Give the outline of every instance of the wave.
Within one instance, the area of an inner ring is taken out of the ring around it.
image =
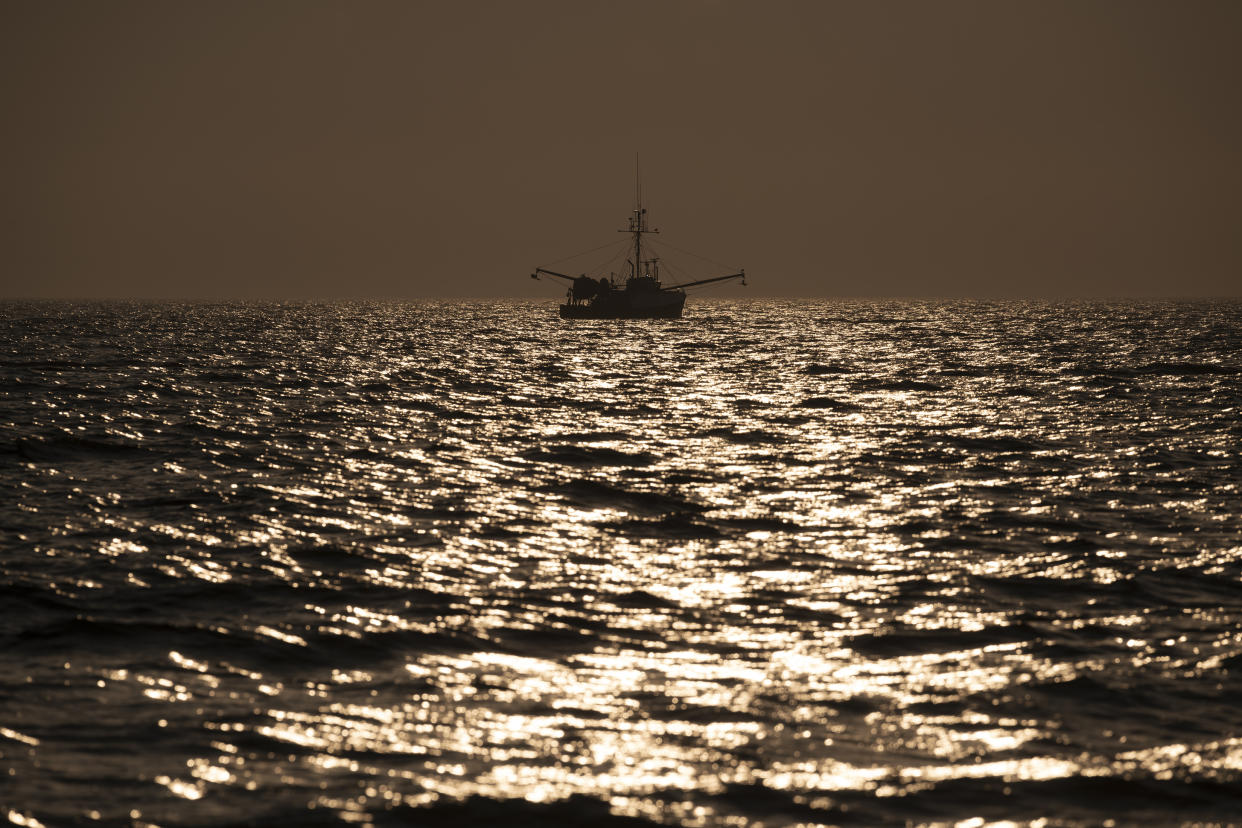
[[[422,808],[402,807],[383,812],[376,821],[377,826],[389,827],[415,825],[430,828],[460,828],[464,826],[512,826],[516,828],[621,828],[655,828],[665,823],[652,821],[639,817],[615,815],[607,803],[598,798],[576,794],[560,800],[548,803],[533,803],[524,799],[511,799],[471,796],[461,800],[447,799]]]
[[[1213,363],[1191,362],[1154,362],[1137,367],[1134,371],[1136,375],[1201,376],[1208,375],[1236,377],[1242,374],[1242,366]]]
[[[812,376],[836,375],[853,373],[855,369],[838,364],[831,364],[811,363],[804,367],[803,372]]]
[[[654,520],[634,520],[598,522],[594,525],[607,530],[631,536],[639,537],[679,539],[702,539],[715,538],[721,535],[720,531],[709,523],[700,521],[691,516],[680,514],[670,514]]]
[[[857,380],[852,384],[854,388],[861,391],[941,391],[946,390],[946,386],[929,381],[909,379],[892,379],[869,378]]]
[[[649,452],[627,452],[611,448],[566,444],[532,449],[521,452],[520,456],[529,460],[574,466],[623,466],[638,467],[650,465],[656,461],[657,457]]]
[[[130,440],[97,438],[66,435],[44,436],[20,437],[14,442],[14,452],[29,461],[37,463],[60,462],[80,462],[148,457],[153,451],[153,447]]]
[[[650,515],[662,515],[681,512],[704,512],[707,507],[675,495],[652,491],[628,489],[597,480],[583,478],[543,487],[543,490],[563,496],[573,504],[590,508],[602,506]]]
[[[816,396],[803,399],[799,404],[803,408],[819,409],[843,412],[853,412],[861,410],[859,405],[825,396]]]
[[[773,431],[747,430],[741,431],[726,427],[709,429],[701,433],[705,436],[719,437],[731,443],[746,445],[764,445],[784,442],[782,436]]]
[[[1037,632],[1024,624],[993,625],[981,630],[925,629],[899,626],[884,632],[850,638],[847,643],[855,652],[868,657],[888,657],[918,654],[952,652],[962,650],[971,650],[997,644],[1034,641],[1040,636]]]

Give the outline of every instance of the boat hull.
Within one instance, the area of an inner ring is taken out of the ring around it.
[[[660,319],[681,318],[687,294],[681,291],[667,291],[629,295],[629,291],[611,294],[588,303],[567,303],[560,305],[560,317],[564,319]]]

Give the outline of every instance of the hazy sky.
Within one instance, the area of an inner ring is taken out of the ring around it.
[[[529,280],[530,268],[615,239],[633,205],[634,155],[640,153],[651,220],[672,243],[748,270],[751,286],[720,288],[728,296],[1242,296],[1242,2],[1091,0],[652,2],[531,1],[361,2],[46,2],[6,0],[0,6],[0,174],[0,296],[258,298],[561,296],[562,287]]]

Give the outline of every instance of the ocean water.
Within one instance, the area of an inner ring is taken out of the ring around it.
[[[1242,303],[1031,303],[712,300],[693,298],[682,321],[564,322],[550,303],[497,301],[390,304],[0,304],[0,816],[17,825],[643,825],[734,826],[1028,823],[1054,825],[1237,823],[1242,812]]]

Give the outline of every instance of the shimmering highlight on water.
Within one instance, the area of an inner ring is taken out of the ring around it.
[[[0,572],[0,798],[12,823],[274,824],[643,821],[692,825],[835,824],[1222,819],[1242,812],[1242,516],[1240,303],[692,302],[683,321],[561,322],[552,305],[515,302],[306,305],[0,304],[0,492],[4,499]]]

